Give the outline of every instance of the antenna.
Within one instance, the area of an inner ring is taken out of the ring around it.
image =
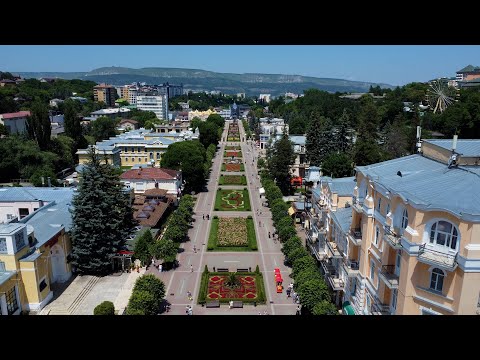
[[[458,139],[458,135],[454,135],[453,138],[452,149],[452,153],[454,153],[456,149]]]
[[[421,126],[417,126],[417,132],[416,137],[417,143],[416,141],[417,152],[421,152]]]

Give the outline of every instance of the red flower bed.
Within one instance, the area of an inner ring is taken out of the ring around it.
[[[234,151],[227,151],[226,154],[227,157],[237,157],[239,153],[240,152]]]
[[[208,282],[207,299],[242,299],[240,298],[248,299],[252,299],[257,298],[256,280],[254,276],[246,276],[238,275],[241,285],[234,289],[230,289],[223,284],[228,280],[228,276],[222,275],[215,275],[208,278]]]
[[[241,168],[240,165],[241,164],[226,164],[226,171],[229,172],[239,172]]]

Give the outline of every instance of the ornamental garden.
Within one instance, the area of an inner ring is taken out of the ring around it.
[[[256,239],[253,219],[250,216],[246,218],[236,217],[220,217],[214,216],[208,241],[207,250],[210,251],[257,251],[257,243]]]
[[[215,211],[250,211],[251,209],[249,195],[247,188],[240,190],[235,189],[227,190],[220,188],[219,187],[216,195],[215,206]]]

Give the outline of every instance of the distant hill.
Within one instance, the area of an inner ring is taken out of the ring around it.
[[[167,82],[174,84],[183,84],[185,89],[214,91],[215,90],[227,93],[235,93],[244,92],[248,95],[257,95],[261,93],[269,93],[273,95],[280,95],[286,92],[301,94],[305,89],[314,88],[332,92],[366,92],[371,85],[379,85],[384,88],[392,88],[392,85],[338,79],[309,77],[300,75],[264,74],[248,73],[244,74],[222,73],[193,69],[167,68],[144,68],[138,69],[119,67],[104,67],[87,72],[19,72],[20,76],[27,78],[54,77],[66,79],[79,79],[95,81],[99,83],[104,82],[115,85],[129,84],[136,81],[151,84],[159,84]]]

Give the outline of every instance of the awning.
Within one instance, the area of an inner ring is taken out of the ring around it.
[[[294,207],[290,207],[288,210],[288,214],[291,216],[295,213],[295,209],[292,208]]]
[[[351,305],[349,301],[345,301],[343,304],[342,308],[345,315],[355,315],[355,312],[352,305]]]
[[[260,195],[265,194],[265,190],[262,186],[259,190],[259,194],[262,194]]]

